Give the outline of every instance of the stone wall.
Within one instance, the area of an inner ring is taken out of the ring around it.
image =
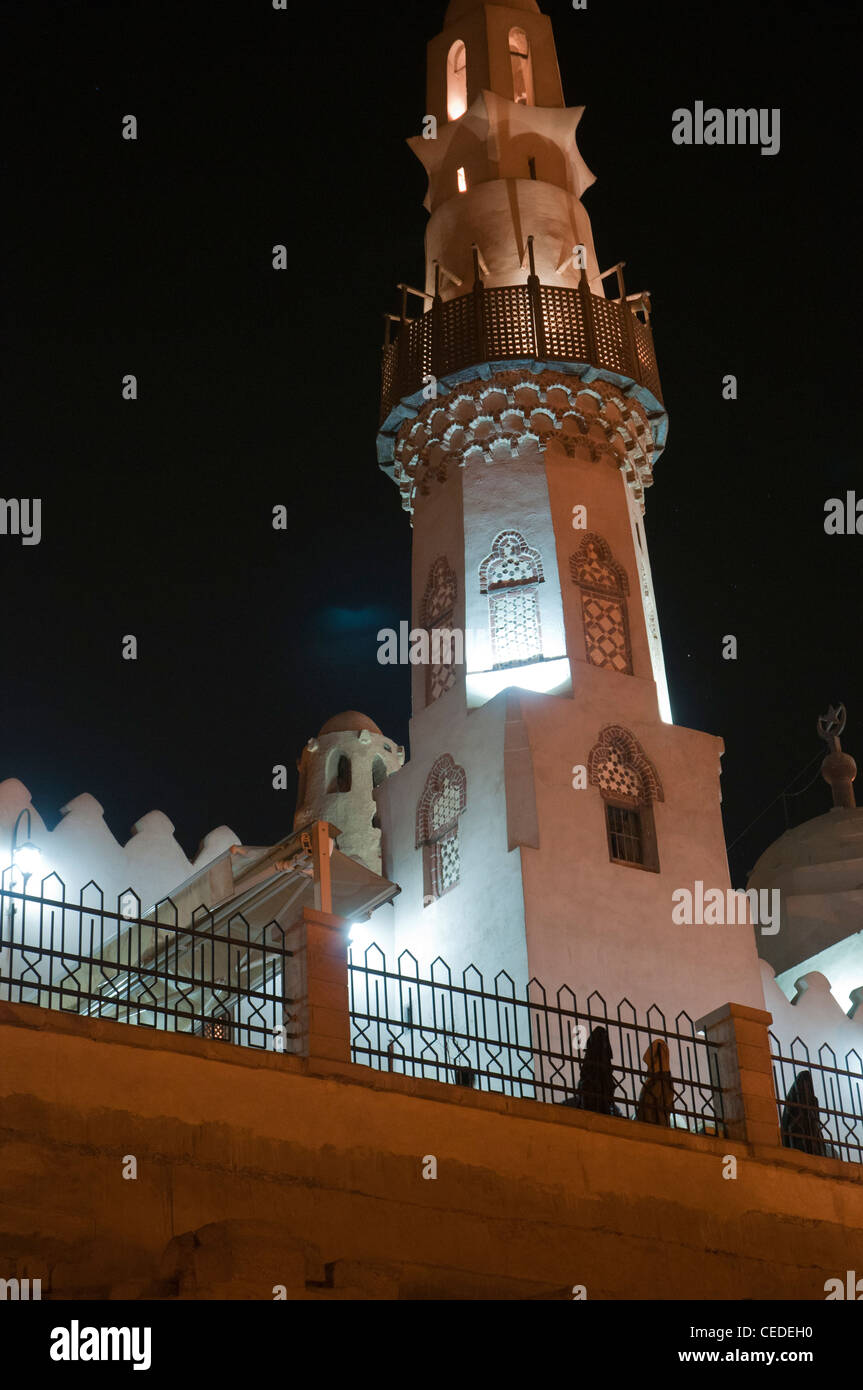
[[[824,1299],[824,1281],[857,1266],[863,1233],[863,1167],[782,1150],[775,1145],[716,1139],[330,1062],[309,1061],[7,1003],[0,1008],[0,1277],[42,1278],[43,1297],[102,1298],[287,1298],[571,1298],[574,1285],[585,1285],[588,1298]],[[737,1160],[737,1178],[726,1178],[728,1154]]]

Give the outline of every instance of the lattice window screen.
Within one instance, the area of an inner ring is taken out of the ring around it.
[[[531,586],[501,590],[489,595],[492,647],[495,663],[500,665],[512,662],[522,662],[541,657],[542,651],[539,608],[536,588]]]

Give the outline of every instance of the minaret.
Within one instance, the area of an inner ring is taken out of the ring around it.
[[[639,984],[659,1002],[706,1010],[729,1000],[758,1006],[762,998],[751,929],[739,928],[719,946],[715,928],[673,926],[671,892],[699,880],[723,890],[728,884],[718,782],[721,740],[672,726],[643,519],[644,499],[667,429],[649,319],[649,295],[626,293],[621,264],[601,270],[583,197],[593,180],[575,145],[582,108],[565,106],[550,22],[532,0],[499,5],[452,0],[442,33],[428,45],[428,84],[422,134],[409,142],[428,172],[425,292],[403,287],[401,322],[384,350],[379,459],[398,487],[414,528],[412,627],[457,632],[453,650],[413,669],[411,761],[380,793],[387,876],[400,883],[395,936],[419,956],[506,970],[515,978],[601,989],[616,1000]],[[697,980],[715,956],[719,978],[680,992],[668,976],[684,968]],[[419,303],[416,318],[406,314],[409,294]]]
[[[499,671],[515,663],[534,666],[519,682],[537,690],[570,690],[572,658],[653,678],[663,718],[671,717],[643,520],[643,497],[667,430],[649,324],[649,297],[626,294],[620,266],[601,274],[582,195],[594,180],[577,149],[576,132],[584,107],[565,107],[550,21],[528,0],[515,5],[451,4],[444,32],[429,44],[425,133],[409,142],[429,173],[425,304],[431,306],[385,349],[380,461],[398,484],[415,526],[415,623],[423,627],[425,589],[445,526],[434,483],[444,482],[454,468],[466,470],[458,509],[465,522],[467,572],[486,571],[487,585],[478,589],[454,566],[466,596],[466,702],[473,708],[510,682]],[[585,490],[556,489],[536,465],[549,448],[585,466]],[[554,566],[554,532],[574,533],[586,544],[577,564],[585,581],[575,594],[568,572],[562,584]],[[633,594],[640,599],[625,632],[619,629],[616,570],[629,550],[633,556]],[[493,539],[506,548],[521,577],[519,592],[500,593],[508,561],[482,541],[490,513],[495,515]],[[533,518],[532,543],[505,519],[525,508]],[[415,676],[414,710],[425,704],[422,675]]]
[[[299,777],[294,829],[298,830],[316,820],[327,820],[339,830],[338,847],[345,854],[359,860],[375,873],[381,872],[381,836],[375,799],[376,789],[404,763],[404,749],[394,744],[367,715],[350,710],[332,717],[324,724],[317,736],[309,739],[297,763]]]

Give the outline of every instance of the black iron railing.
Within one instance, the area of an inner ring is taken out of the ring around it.
[[[7,869],[0,892],[0,999],[152,1028],[187,1033],[252,1047],[280,1051],[291,1050],[283,1020],[287,952],[281,927],[272,922],[253,928],[242,913],[221,914],[199,907],[186,925],[179,924],[177,906],[168,897],[143,917],[140,902],[131,890],[121,894],[114,909],[106,908],[102,891],[94,882],[84,886],[75,902],[68,900],[63,882],[55,873],[43,881],[39,897],[9,888],[10,874]]]
[[[840,1058],[828,1044],[821,1045],[814,1060],[806,1043],[798,1035],[786,1051],[773,1031],[769,1033],[774,1082],[783,1144],[799,1151],[825,1157],[834,1157],[849,1162],[863,1162],[863,1062],[859,1053],[853,1048]]]
[[[416,959],[408,950],[399,955],[396,971],[390,971],[379,947],[371,946],[359,958],[353,952],[349,966],[352,1060],[374,1067],[507,1095],[594,1110],[708,1134],[724,1134],[722,1099],[713,1045],[697,1034],[692,1018],[681,1012],[670,1027],[660,1009],[650,1008],[642,1020],[627,999],[611,1015],[602,996],[593,992],[581,1006],[568,988],[558,989],[552,1001],[535,979],[520,996],[507,972],[498,973],[488,990],[479,971],[471,965],[456,982],[447,964],[438,957],[425,978],[420,976]],[[603,1049],[610,1064],[610,1086],[600,1081]],[[608,1046],[596,1035],[604,1030]]]
[[[392,971],[376,945],[349,959],[348,976],[352,1060],[369,1066],[501,1094],[592,1110],[706,1134],[725,1134],[716,1045],[702,1037],[685,1011],[669,1022],[655,1005],[642,1015],[625,999],[612,1011],[596,991],[582,1002],[565,986],[550,997],[536,979],[520,992],[507,972],[498,972],[488,989],[481,973],[471,965],[457,979],[441,957],[421,976],[416,958],[404,950]],[[274,1051],[293,1051],[290,953],[278,923],[251,924],[242,913],[199,908],[184,925],[170,897],[142,916],[141,903],[129,889],[108,909],[101,889],[91,882],[71,901],[56,873],[43,880],[39,896],[11,886],[8,869],[0,881],[0,999]],[[863,1062],[854,1048],[840,1057],[825,1043],[814,1056],[798,1036],[786,1051],[771,1031],[773,1076],[783,1143],[805,1153],[863,1163]]]
[[[628,300],[611,300],[591,293],[584,279],[577,288],[544,286],[533,276],[524,284],[486,289],[479,281],[471,291],[446,302],[438,298],[424,315],[401,325],[383,353],[381,423],[385,422],[397,403],[420,392],[430,378],[437,379],[488,362],[531,360],[588,364],[644,386],[661,405],[662,396],[650,324],[641,320]]]

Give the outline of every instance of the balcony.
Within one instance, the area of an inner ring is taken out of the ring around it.
[[[534,274],[523,284],[486,289],[479,279],[472,291],[444,303],[439,297],[421,317],[401,322],[394,340],[383,347],[381,429],[390,434],[402,418],[400,413],[388,428],[388,420],[401,402],[419,394],[432,376],[436,381],[486,363],[529,361],[586,365],[614,377],[628,379],[653,397],[654,408],[662,409],[662,396],[651,330],[643,297],[609,299],[591,293],[584,279],[577,288],[544,286]]]

